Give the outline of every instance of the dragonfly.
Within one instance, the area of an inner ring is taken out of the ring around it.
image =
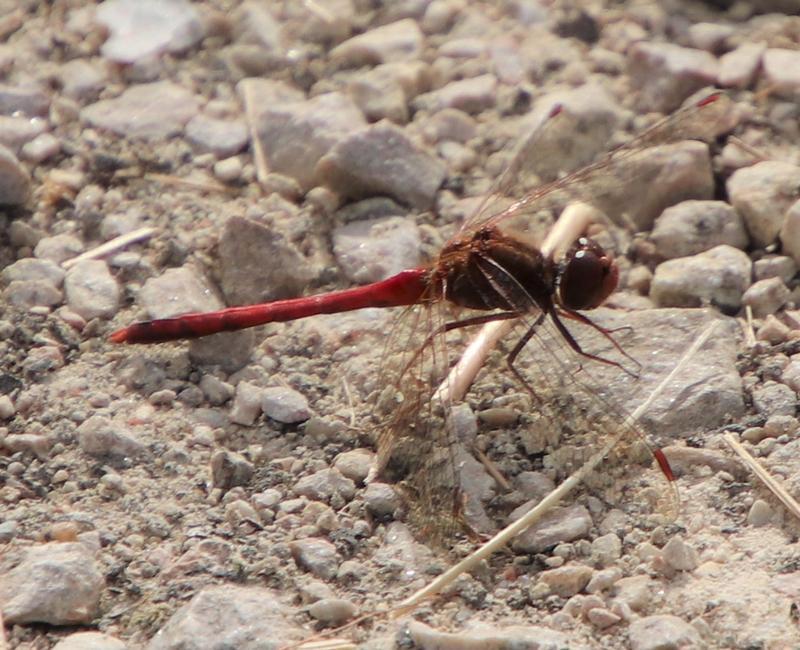
[[[671,482],[674,478],[663,452],[650,446],[644,434],[620,406],[586,381],[590,364],[610,366],[634,375],[629,357],[610,331],[583,313],[601,306],[617,287],[620,272],[614,257],[591,238],[581,235],[565,248],[545,248],[534,224],[577,200],[600,207],[609,196],[625,192],[625,184],[646,182],[641,161],[653,147],[689,140],[709,141],[731,114],[732,102],[726,94],[715,92],[681,109],[580,168],[543,182],[535,171],[537,155],[575,115],[558,104],[520,146],[508,166],[473,214],[445,244],[432,264],[403,271],[387,279],[362,286],[315,295],[137,322],[111,333],[110,341],[120,344],[156,343],[201,337],[272,323],[368,308],[406,307],[389,338],[385,358],[386,388],[375,398],[381,426],[377,438],[378,474],[390,476],[402,486],[411,518],[433,539],[465,529],[465,510],[470,509],[457,472],[464,461],[451,416],[452,400],[436,390],[453,364],[452,337],[465,329],[497,321],[511,321],[520,334],[505,356],[512,376],[537,406],[529,424],[533,429],[545,422],[536,451],[553,468],[573,465],[616,431],[625,433],[595,481],[612,502],[634,499],[629,478]],[[673,517],[678,504],[674,486],[649,491],[653,507]],[[591,349],[573,333],[576,328],[595,333]],[[630,467],[635,456],[653,467],[645,475]],[[521,369],[519,362],[524,354],[538,360]],[[585,428],[567,423],[579,420]],[[594,346],[608,348],[598,353]]]

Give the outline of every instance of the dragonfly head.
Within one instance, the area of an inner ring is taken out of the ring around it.
[[[586,237],[581,237],[573,245],[566,254],[561,266],[558,284],[558,301],[563,307],[573,310],[583,310],[592,309],[601,305],[615,289],[618,283],[619,271],[613,257],[594,241]]]

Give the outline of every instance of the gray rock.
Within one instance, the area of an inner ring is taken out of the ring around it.
[[[617,580],[614,586],[614,592],[617,597],[635,611],[642,611],[647,609],[654,596],[654,590],[658,588],[653,579],[646,575],[638,575],[634,576],[621,578]]]
[[[763,318],[768,315],[776,313],[780,308],[784,306],[791,296],[791,292],[780,278],[775,277],[767,279],[756,281],[745,292],[742,297],[742,304],[751,307],[754,315],[758,318]]]
[[[3,439],[2,443],[4,447],[12,452],[21,452],[30,453],[40,459],[46,459],[55,441],[50,436],[34,434],[9,434]],[[4,419],[10,418],[14,413],[13,404],[9,401],[4,414]],[[8,406],[12,407],[9,413]]]
[[[752,84],[759,69],[766,47],[765,43],[749,43],[745,42],[733,50],[723,55],[719,61],[719,68],[718,79],[721,86],[743,89],[748,87]]]
[[[519,155],[525,156],[525,173],[532,172],[544,180],[553,180],[563,173],[571,171],[594,160],[598,154],[607,151],[608,143],[620,120],[620,110],[614,99],[606,89],[596,84],[587,84],[579,88],[548,93],[537,101],[523,128],[523,133],[530,132],[529,140],[524,143]],[[525,182],[519,193],[531,189]],[[574,138],[575,132],[581,132],[581,138]],[[511,136],[517,141],[518,132]]]
[[[411,621],[408,625],[408,635],[415,645],[422,650],[437,650],[445,648],[514,648],[536,650],[559,650],[570,646],[570,638],[562,632],[539,626],[514,625],[505,627],[484,625],[453,633],[439,631],[418,621]]]
[[[742,251],[726,245],[722,245],[696,255],[667,261],[657,267],[651,284],[650,297],[658,305],[664,307],[696,307],[710,302],[719,306],[724,310],[735,311],[739,309],[743,294],[750,284],[752,264],[747,254]]]
[[[383,119],[387,119],[398,124],[404,124],[409,120],[408,99],[405,88],[389,63],[366,71],[353,78],[348,84],[348,93],[358,107],[370,121],[377,121]]]
[[[474,119],[462,111],[454,109],[445,109],[434,114],[423,121],[421,127],[426,139],[434,143],[445,141],[451,141],[465,143],[474,138],[477,132],[477,127]]]
[[[124,642],[112,636],[99,632],[78,632],[69,635],[60,640],[53,648],[53,650],[126,650],[127,646]]]
[[[0,577],[0,604],[6,625],[14,625],[30,623],[43,623],[51,625],[77,625],[90,623],[98,614],[104,579],[91,552],[85,545],[78,543],[47,543],[28,548],[19,563],[7,573]]]
[[[236,305],[258,303],[296,297],[301,294],[314,275],[314,271],[307,259],[285,238],[277,228],[244,217],[233,217],[227,220],[218,246],[221,288],[229,304]],[[252,269],[259,269],[257,274]]]
[[[300,23],[298,33],[301,39],[321,44],[338,43],[349,37],[353,31],[357,16],[356,4],[349,0],[328,0],[325,5],[325,11],[316,10],[313,6],[306,3],[302,5],[295,5],[294,10],[300,13],[298,17]]]
[[[735,29],[730,25],[707,22],[691,24],[688,29],[690,42],[693,47],[714,53],[720,51],[725,45],[725,41],[735,34]]]
[[[293,611],[283,604],[275,592],[261,587],[232,585],[228,584],[205,588],[194,596],[190,602],[179,609],[149,643],[146,650],[177,650],[182,647],[194,650],[212,650],[224,647],[240,650],[276,650],[288,643],[300,641],[305,635],[304,630],[293,623]]]
[[[772,278],[779,278],[786,284],[792,279],[797,272],[798,268],[796,263],[793,258],[783,255],[768,255],[755,261],[753,265],[754,277],[756,281]]]
[[[4,116],[0,115],[0,144],[4,147],[1,151],[5,151],[5,146],[11,151],[12,155],[19,152],[22,146],[47,130],[47,123],[44,119],[36,118],[32,119],[18,116]],[[9,163],[3,162],[4,154],[0,155],[0,161],[4,166]],[[16,191],[20,191],[18,187]]]
[[[107,81],[108,73],[104,66],[98,62],[80,58],[75,58],[63,64],[58,73],[64,95],[80,102],[92,100],[100,93]]]
[[[786,385],[772,381],[768,381],[764,383],[757,385],[752,392],[753,405],[758,413],[768,416],[768,417],[780,415],[785,416],[790,416],[795,414],[797,406],[797,395],[793,389]]]
[[[341,560],[333,544],[321,538],[304,538],[293,541],[289,544],[292,555],[297,565],[302,569],[308,571],[318,578],[329,580],[335,576]]]
[[[542,472],[524,471],[515,477],[515,487],[527,498],[538,502],[555,488],[555,484],[553,480]]]
[[[4,299],[8,304],[25,309],[29,309],[38,306],[52,307],[61,304],[63,300],[63,293],[48,280],[12,280],[3,292]]]
[[[54,156],[60,152],[61,148],[61,141],[50,133],[42,133],[22,146],[20,153],[21,158],[31,163],[38,164]]]
[[[348,279],[361,285],[385,279],[405,269],[416,268],[421,264],[421,239],[419,230],[415,223],[409,219],[394,217],[384,218],[350,223],[335,229],[333,233],[333,251],[338,263]]]
[[[39,240],[34,249],[34,254],[37,258],[48,260],[54,263],[59,264],[77,255],[83,251],[83,242],[73,235],[65,234],[60,234],[49,237],[45,237]]]
[[[727,181],[727,191],[732,205],[743,218],[754,243],[758,246],[765,247],[774,244],[783,224],[785,213],[796,200],[792,193],[800,182],[800,167],[780,161],[764,161],[751,166],[737,170]]]
[[[618,535],[613,533],[609,533],[597,538],[592,541],[592,548],[591,557],[596,566],[602,567],[611,565],[621,557],[622,544]]]
[[[629,628],[629,640],[631,650],[660,650],[666,648],[678,648],[701,647],[700,635],[693,626],[676,616],[670,615],[654,615],[641,618],[632,622]]]
[[[15,538],[19,531],[19,524],[17,521],[10,520],[0,523],[0,543],[6,544],[10,542]]]
[[[360,198],[379,195],[388,195],[407,205],[420,209],[430,208],[437,192],[445,177],[446,170],[443,163],[416,147],[400,128],[384,120],[348,136],[318,161],[317,172],[322,181],[337,193],[350,198]]]
[[[374,481],[369,483],[364,491],[363,498],[365,506],[368,512],[380,522],[394,519],[401,506],[401,500],[395,489],[389,484]]]
[[[307,400],[303,394],[288,387],[277,386],[263,389],[261,393],[261,407],[264,414],[268,417],[281,423],[294,424],[307,420],[312,416]]]
[[[375,461],[375,453],[368,449],[356,449],[338,454],[334,460],[334,467],[338,470],[346,477],[358,484],[362,484],[366,478]]]
[[[723,244],[742,249],[747,248],[748,238],[742,218],[730,205],[721,201],[706,201],[688,200],[668,208],[656,219],[650,238],[656,246],[658,255],[667,259],[690,256]]]
[[[225,306],[202,281],[193,266],[184,267],[167,269],[162,275],[147,280],[139,293],[138,299],[142,306],[152,318],[168,318],[182,314],[215,310]]]
[[[346,502],[351,500],[355,493],[355,485],[352,480],[345,477],[335,468],[319,471],[299,479],[293,488],[295,493],[300,496],[304,496],[311,500],[329,502],[337,495],[341,496]]]
[[[757,528],[762,527],[768,524],[773,515],[772,507],[765,501],[761,499],[756,499],[751,506],[747,516],[747,521],[749,525]]]
[[[786,213],[780,232],[780,236],[783,252],[791,256],[795,263],[800,263],[800,199],[792,204]]]
[[[198,152],[203,153],[210,152],[218,158],[226,158],[238,153],[247,146],[249,139],[247,127],[243,122],[233,119],[218,119],[203,114],[199,114],[191,119],[186,125],[185,136]]]
[[[516,552],[529,553],[539,553],[559,543],[572,541],[585,537],[590,531],[592,524],[591,517],[587,509],[579,504],[565,507],[557,507],[546,514],[539,522],[516,537],[512,542],[512,547]]]
[[[27,171],[12,152],[0,143],[0,205],[20,205],[26,202],[30,194],[31,186],[31,179]],[[0,134],[0,142],[3,138]]]
[[[424,41],[424,37],[415,20],[406,19],[380,26],[348,39],[331,50],[330,55],[331,61],[337,65],[349,67],[357,67],[397,61],[407,61],[417,59],[421,53]]]
[[[231,384],[222,380],[215,376],[210,374],[204,374],[199,383],[199,386],[207,400],[213,405],[217,406],[225,403],[235,395],[235,389]]]
[[[551,592],[563,598],[569,598],[579,593],[585,589],[594,573],[592,568],[584,565],[572,564],[557,568],[543,571],[538,575],[538,579],[549,587]]]
[[[623,162],[619,174],[625,182],[620,183],[616,191],[612,190],[607,196],[599,195],[595,204],[613,219],[623,214],[627,215],[639,230],[651,230],[655,219],[668,207],[690,199],[711,200],[714,194],[714,183],[708,147],[704,143],[693,141],[678,142],[649,148]],[[589,198],[593,194],[590,185]]]
[[[99,128],[109,130],[119,135],[132,138],[156,141],[162,141],[182,133],[185,126],[199,111],[199,101],[190,91],[169,81],[158,81],[129,87],[117,98],[100,101],[90,105],[81,110],[81,119],[90,125]]]
[[[226,491],[234,487],[247,484],[253,476],[254,470],[254,465],[241,455],[225,450],[221,450],[212,455],[211,462],[212,485],[216,488]]]
[[[172,0],[165,2],[158,0],[108,0],[98,6],[94,19],[106,28],[110,35],[101,48],[102,54],[107,58],[118,63],[130,64],[166,52],[178,52],[186,50],[200,41],[204,35],[203,23],[195,6],[185,0]]]
[[[789,98],[794,98],[800,89],[800,52],[792,49],[770,48],[763,53],[762,62],[762,76],[765,82],[779,95]]]
[[[111,274],[105,261],[101,260],[84,260],[72,266],[67,272],[64,281],[65,297],[70,308],[87,320],[94,318],[110,318],[117,312],[120,298],[120,289],[115,278]]]
[[[285,39],[281,24],[273,15],[268,7],[258,2],[250,1],[243,3],[235,15],[237,41],[241,43],[255,44],[270,57],[282,57],[285,46]]]
[[[242,368],[251,358],[256,339],[255,331],[251,329],[239,331],[225,332],[192,340],[189,345],[189,357],[196,364],[202,366],[217,366],[226,373],[233,373]]]
[[[697,552],[678,535],[674,535],[664,547],[661,552],[662,558],[668,566],[677,571],[692,571],[697,568],[699,561]]]
[[[295,178],[305,192],[318,184],[321,178],[317,165],[321,158],[350,135],[362,129],[366,123],[360,111],[350,98],[342,94],[334,92],[320,95],[306,101],[288,101],[256,104],[255,122],[258,126],[258,132],[270,170]],[[259,101],[266,95],[277,92],[274,87],[257,86]]]
[[[626,326],[632,328],[631,336],[617,339],[627,352],[643,363],[636,380],[605,364],[592,364],[592,387],[602,395],[621,404],[628,413],[632,412],[675,366],[697,337],[711,325],[715,328],[710,339],[679,375],[641,417],[643,428],[651,435],[673,438],[715,428],[743,415],[745,411],[741,376],[736,368],[738,324],[732,319],[720,318],[716,312],[701,310],[671,309],[630,311],[623,316],[606,310],[592,312],[592,319],[610,329]],[[582,345],[593,345],[588,338],[582,340]]]
[[[252,426],[261,413],[261,402],[264,388],[246,381],[240,381],[236,387],[234,401],[230,413],[231,422],[246,426]]]
[[[495,105],[497,98],[498,79],[492,74],[485,74],[475,77],[453,81],[438,89],[418,96],[413,102],[414,110],[425,110],[431,112],[436,112],[447,108],[457,109],[469,114],[477,114]]]
[[[47,116],[50,106],[50,97],[40,85],[30,84],[15,86],[0,83],[0,114],[5,115],[23,114],[28,117]]]
[[[102,458],[108,456],[120,458],[131,458],[142,457],[148,453],[147,447],[122,426],[101,415],[93,415],[86,420],[77,428],[78,442],[82,451],[91,456]]]
[[[638,105],[644,110],[650,110],[668,113],[678,108],[685,99],[697,90],[716,83],[720,67],[715,57],[706,51],[683,47],[669,43],[660,43],[641,41],[631,47],[628,54],[629,62],[629,70],[634,86],[639,90]]]

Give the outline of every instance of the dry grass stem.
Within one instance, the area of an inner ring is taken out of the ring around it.
[[[252,144],[254,163],[256,171],[256,177],[260,185],[264,186],[269,172],[269,168],[263,146],[259,135],[253,95],[253,83],[257,83],[257,80],[244,79],[240,83],[241,90],[245,111],[245,118],[249,129],[250,141]]]
[[[159,231],[155,228],[151,227],[144,227],[114,238],[103,244],[85,252],[73,258],[67,260],[62,263],[62,268],[67,269],[84,260],[102,258],[118,251],[133,243],[141,242],[151,237]]]
[[[772,476],[730,433],[726,433],[722,436],[728,444],[744,463],[756,476],[784,505],[796,518],[800,519],[800,505],[775,477]]]

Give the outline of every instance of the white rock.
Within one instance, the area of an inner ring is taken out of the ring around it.
[[[765,161],[733,172],[727,183],[727,191],[732,205],[743,218],[751,236],[757,246],[765,247],[774,243],[782,227],[786,212],[796,200],[793,195],[794,188],[800,185],[800,167],[782,161]]]
[[[761,63],[762,58],[767,46],[763,43],[744,43],[735,49],[723,55],[720,59],[720,66],[718,78],[720,85],[724,87],[743,88],[749,87],[753,81]]]
[[[261,396],[261,406],[265,415],[280,422],[292,424],[305,421],[312,415],[307,400],[304,395],[290,388],[278,386],[263,389]]]
[[[762,60],[762,73],[765,83],[769,85],[772,90],[778,94],[791,98],[800,90],[800,52],[792,49],[769,48],[764,52]]]
[[[201,40],[204,35],[203,24],[195,6],[185,0],[107,0],[98,6],[95,14],[96,20],[110,31],[110,35],[100,50],[105,57],[118,63],[132,63],[165,52],[179,52],[187,49]]]
[[[118,311],[120,296],[120,288],[116,280],[111,274],[105,261],[101,260],[83,260],[73,266],[67,271],[64,282],[65,297],[69,307],[75,312],[85,319],[98,318],[110,318]]]

